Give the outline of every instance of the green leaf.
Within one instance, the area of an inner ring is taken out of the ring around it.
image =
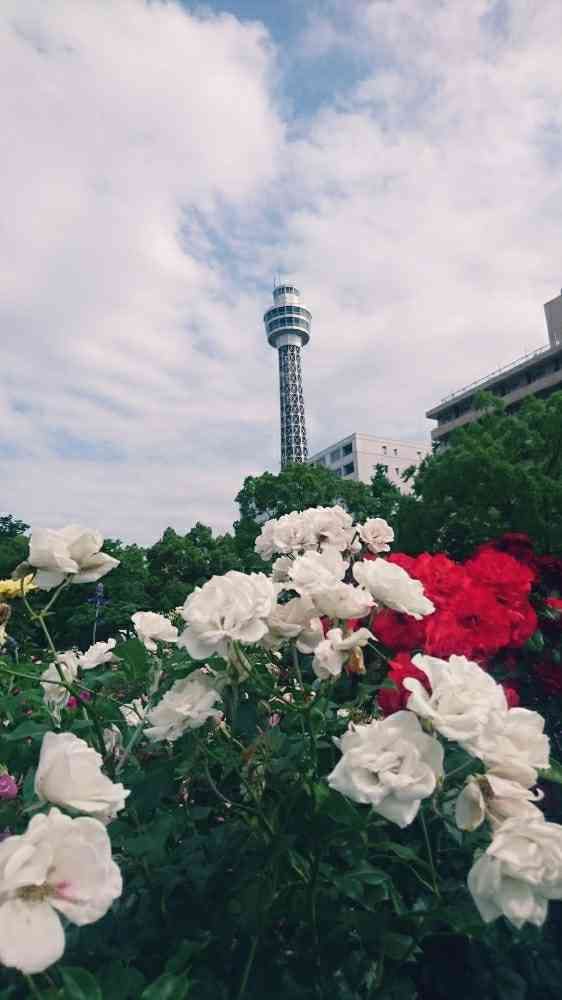
[[[65,1000],[103,1000],[102,994],[98,984],[94,976],[88,971],[82,968],[70,967],[61,967],[60,972],[63,983]]]
[[[10,733],[4,735],[5,741],[14,741],[22,739],[31,738],[37,739],[42,738],[47,731],[51,729],[50,725],[46,723],[38,723],[32,720],[26,720],[19,725]]]
[[[403,960],[411,949],[414,943],[414,939],[409,936],[394,932],[390,931],[384,933],[383,938],[383,946],[385,954],[392,959],[399,961]]]
[[[169,973],[165,973],[145,989],[140,996],[140,1000],[184,1000],[188,995],[190,991],[190,982],[185,975],[177,976]]]

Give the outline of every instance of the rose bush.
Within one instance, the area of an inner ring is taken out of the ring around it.
[[[68,584],[93,582],[110,570],[98,532],[75,528],[33,534],[23,588],[5,598],[23,601],[45,635],[45,648],[36,662],[0,657],[2,732],[0,780],[0,999],[40,995],[49,1000],[162,1000],[166,998],[308,1000],[338,995],[347,1000],[431,1000],[439,996],[546,999],[545,979],[527,964],[539,947],[547,949],[562,890],[562,837],[555,791],[561,774],[550,747],[557,744],[552,676],[560,661],[560,592],[552,563],[542,563],[521,540],[510,549],[506,540],[482,547],[463,565],[441,555],[387,555],[394,532],[380,517],[358,524],[339,506],[289,514],[264,524],[255,549],[274,564],[257,573],[226,572],[195,589],[172,616],[144,610],[132,613],[131,633],[80,649],[56,650],[48,630],[51,608]],[[479,959],[466,983],[430,975],[434,948],[460,947]],[[34,584],[50,591],[45,603],[27,601]]]

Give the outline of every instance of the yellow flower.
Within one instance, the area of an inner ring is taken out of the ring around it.
[[[21,579],[17,580],[8,579],[4,580],[0,580],[0,598],[13,598],[21,596],[31,590],[37,589],[33,574],[29,574]]]

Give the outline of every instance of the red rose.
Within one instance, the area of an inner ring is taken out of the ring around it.
[[[509,708],[518,707],[520,703],[520,697],[518,691],[513,687],[508,685],[504,682],[502,682],[502,686],[506,697],[507,704]]]
[[[390,668],[386,679],[394,682],[395,688],[380,688],[377,696],[378,704],[385,717],[406,708],[411,692],[404,688],[403,682],[408,676],[418,679],[429,693],[431,689],[428,677],[424,672],[415,667],[410,658],[408,653],[400,652],[390,663]]]
[[[388,609],[384,609],[372,616],[370,627],[375,637],[393,650],[402,650],[423,649],[425,640],[425,619],[417,620],[410,615],[401,613]]]
[[[508,554],[489,548],[480,551],[478,555],[465,563],[466,571],[478,585],[490,587],[498,601],[512,608],[526,600],[535,577],[534,571]]]
[[[522,606],[507,609],[511,623],[511,637],[509,645],[512,647],[518,647],[523,645],[534,633],[537,629],[539,624],[537,615],[533,607],[526,601]]]
[[[547,660],[536,665],[534,669],[547,692],[554,694],[562,694],[562,666],[553,662],[554,661]]]
[[[553,598],[551,597],[546,599],[546,605],[550,608],[556,611],[562,616],[562,599],[558,598]]]
[[[462,655],[472,659],[485,659],[510,643],[511,637],[511,621],[509,610],[498,602],[490,589],[468,582],[465,586],[450,602],[444,610],[439,610],[426,619],[426,652],[440,657],[448,657],[453,654]]]
[[[510,532],[504,534],[498,538],[480,545],[475,551],[474,556],[478,555],[483,551],[492,549],[506,553],[533,570],[534,577],[536,580],[538,567],[538,558],[535,553],[532,541],[526,533],[520,532]]]
[[[411,575],[422,582],[425,594],[435,603],[438,608],[446,604],[459,589],[464,585],[466,578],[465,568],[442,553],[432,555],[428,553],[422,553],[415,561],[411,571]]]

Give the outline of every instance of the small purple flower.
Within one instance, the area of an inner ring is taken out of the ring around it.
[[[18,785],[16,780],[12,776],[7,773],[0,774],[0,799],[9,800],[16,798],[18,794]]]

